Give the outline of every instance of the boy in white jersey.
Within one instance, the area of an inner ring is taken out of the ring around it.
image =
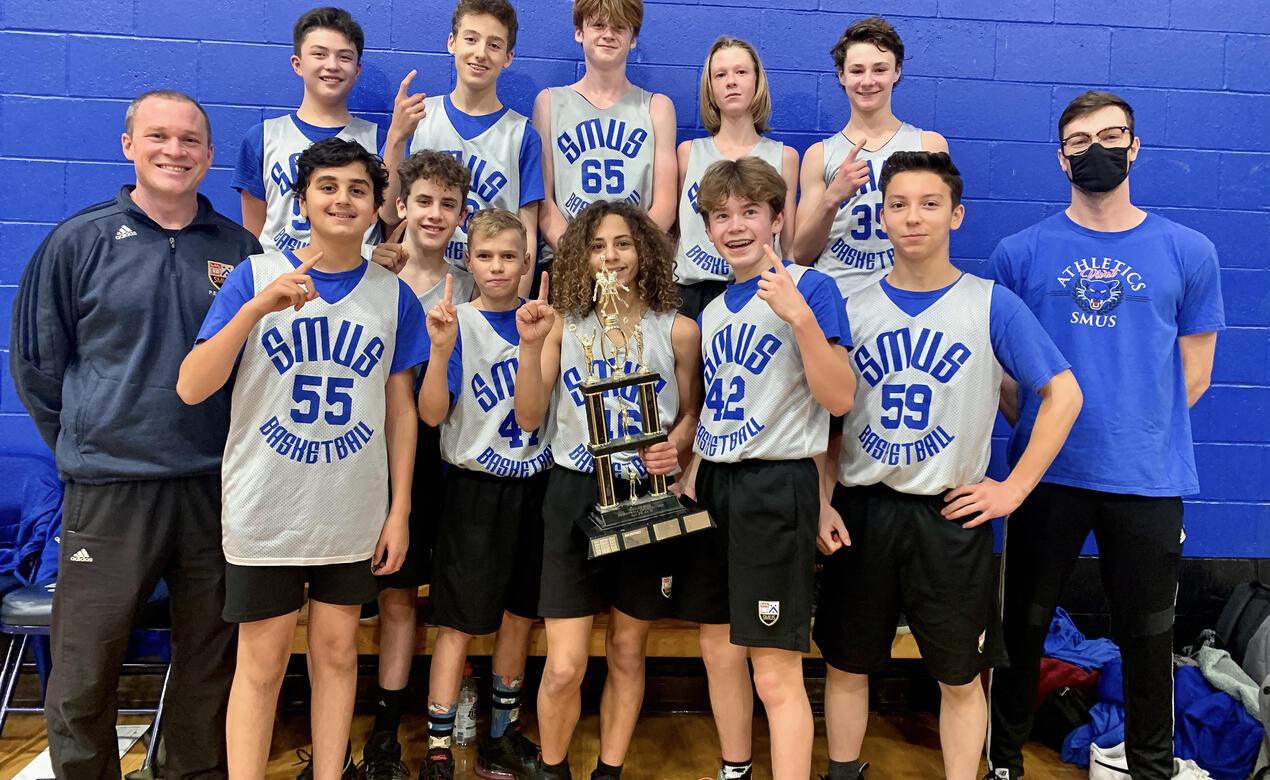
[[[471,637],[497,631],[493,655],[493,713],[489,738],[479,745],[476,773],[483,777],[522,777],[537,757],[537,747],[520,733],[518,718],[530,629],[536,617],[541,564],[542,504],[552,453],[544,435],[519,428],[514,417],[514,383],[519,351],[516,312],[523,301],[516,295],[520,277],[531,270],[525,230],[515,214],[502,209],[484,209],[470,218],[466,259],[480,293],[472,302],[455,305],[451,288],[426,316],[432,350],[419,393],[419,415],[426,424],[441,426],[441,453],[450,467],[446,475],[445,499],[436,537],[430,598],[438,631],[430,672],[429,699],[429,748],[420,777],[424,780],[447,780],[455,774],[450,745],[465,657]]]
[[[374,220],[388,180],[377,157],[353,142],[334,138],[320,141],[301,154],[296,167],[302,214],[313,226],[313,243],[296,251],[268,251],[240,263],[222,287],[179,374],[177,391],[187,403],[198,403],[235,376],[223,471],[222,537],[227,566],[225,620],[239,623],[237,665],[226,718],[229,773],[237,777],[264,776],[277,696],[290,654],[292,637],[308,583],[308,646],[312,683],[313,770],[317,780],[355,777],[357,771],[345,757],[356,686],[356,633],[361,605],[375,597],[374,572],[389,574],[400,566],[407,549],[416,418],[411,389],[412,368],[423,360],[426,343],[420,306],[405,284],[361,256],[363,231]]]
[[[814,458],[825,452],[830,414],[843,415],[853,402],[854,378],[846,360],[849,335],[841,298],[831,279],[816,271],[783,262],[770,247],[781,228],[787,185],[771,165],[753,157],[714,163],[703,176],[696,200],[710,239],[732,268],[736,279],[700,314],[705,398],[693,449],[702,459],[696,483],[696,498],[718,524],[718,530],[684,540],[701,548],[696,565],[679,574],[677,586],[694,607],[681,609],[684,617],[702,622],[702,652],[720,668],[744,668],[749,648],[755,686],[766,708],[771,737],[773,778],[804,780],[810,773],[813,723],[803,680],[801,653],[809,648],[815,529],[822,500]],[[749,689],[719,692],[711,681],[712,706],[745,707]]]
[[[949,234],[962,220],[961,177],[946,153],[896,152],[882,173],[882,224],[894,242],[896,262],[889,275],[849,297],[846,307],[854,346],[851,363],[857,379],[854,406],[844,421],[833,513],[823,514],[817,543],[827,556],[815,622],[815,638],[828,664],[825,699],[831,780],[856,780],[863,768],[860,753],[868,717],[868,674],[886,668],[899,612],[903,608],[926,665],[941,687],[940,735],[946,778],[972,780],[980,764],[987,721],[986,703],[979,676],[983,670],[1006,663],[994,586],[990,519],[1010,513],[1037,483],[1065,439],[1081,405],[1080,391],[1064,358],[1018,297],[986,280],[963,273],[949,261]],[[1045,399],[1027,452],[1003,482],[985,477],[1003,369]]]
[[[432,547],[437,518],[436,505],[444,490],[438,427],[419,420],[412,486],[413,496],[410,523],[411,546],[399,571],[378,578],[380,627],[378,679],[374,723],[362,755],[369,780],[394,780],[409,775],[400,761],[399,725],[408,703],[408,685],[416,644],[418,588],[430,582]],[[376,248],[376,255],[392,251],[405,258],[397,277],[408,286],[426,312],[449,291],[454,301],[469,301],[473,287],[472,275],[445,262],[445,251],[465,213],[465,200],[471,173],[452,156],[437,151],[419,151],[399,165],[396,177],[400,189],[394,205],[402,221],[391,241]]]
[[[674,107],[667,95],[648,92],[631,84],[626,75],[627,58],[636,43],[643,19],[643,0],[574,0],[572,14],[576,40],[582,47],[585,63],[584,77],[570,86],[545,89],[535,99],[532,124],[551,149],[543,158],[544,199],[538,222],[547,251],[554,252],[567,225],[593,200],[623,200],[643,207],[658,226],[667,231],[675,220],[676,159],[675,154],[676,124]]]
[[[843,297],[883,276],[893,263],[892,245],[879,221],[881,197],[877,184],[883,165],[891,153],[900,150],[948,151],[947,141],[937,132],[920,130],[896,118],[892,112],[892,90],[900,80],[905,48],[894,28],[882,17],[872,17],[850,24],[831,51],[837,75],[851,106],[850,117],[842,131],[810,147],[804,156],[800,178],[802,195],[798,206],[796,235],[792,252],[797,261],[833,276]]]
[[[516,11],[507,0],[461,0],[454,9],[447,49],[454,57],[456,84],[450,95],[408,95],[408,88],[417,71],[411,71],[401,83],[395,102],[383,157],[391,175],[404,156],[428,148],[452,155],[473,172],[468,201],[469,215],[481,209],[495,207],[516,212],[526,229],[532,256],[537,244],[539,204],[543,197],[540,136],[524,116],[502,104],[497,93],[498,76],[512,63],[518,29]],[[459,228],[446,250],[446,260],[458,268],[464,268],[467,225]],[[400,217],[386,206],[380,215],[388,225],[395,224]],[[527,295],[533,274],[522,276],[522,293]]]
[[[707,303],[721,292],[731,278],[731,271],[705,233],[705,226],[697,214],[696,194],[703,174],[710,164],[719,160],[755,156],[780,170],[788,186],[779,248],[791,247],[794,233],[794,215],[798,182],[798,152],[792,148],[762,135],[767,132],[771,111],[771,101],[768,80],[757,51],[749,42],[723,35],[710,48],[700,78],[699,97],[702,122],[710,133],[708,137],[682,142],[677,149],[680,194],[678,211],[679,235],[675,272],[681,299],[680,312],[695,319]]]
[[[293,29],[292,67],[304,83],[304,96],[297,111],[267,120],[252,128],[243,140],[231,185],[241,193],[242,224],[260,239],[262,246],[291,251],[310,243],[310,224],[301,214],[295,184],[297,174],[296,159],[312,143],[332,136],[355,141],[372,153],[378,153],[380,141],[377,124],[351,116],[346,101],[360,73],[364,39],[362,29],[344,9],[322,6],[300,16]],[[365,231],[364,244],[376,244],[379,234],[378,221],[372,221]]]

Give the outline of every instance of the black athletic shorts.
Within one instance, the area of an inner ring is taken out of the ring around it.
[[[672,589],[675,556],[673,550],[674,540],[647,545],[587,560],[588,540],[574,522],[586,515],[598,501],[598,487],[594,474],[578,472],[558,465],[551,471],[543,507],[544,534],[539,614],[546,618],[569,618],[591,616],[612,607],[640,620],[653,620],[672,615]],[[616,496],[621,500],[629,496],[627,482],[615,479]]]
[[[411,511],[409,519],[409,545],[402,566],[393,574],[376,577],[379,589],[416,589],[430,582],[437,523],[442,511],[445,465],[440,456],[438,427],[419,422],[412,486]]]
[[[248,566],[226,564],[226,599],[222,619],[232,623],[246,623],[280,616],[300,609],[306,599],[305,585],[308,585],[307,599],[335,605],[359,605],[375,600],[378,590],[369,559],[343,564]]]
[[[696,487],[698,500],[718,525],[718,544],[726,549],[726,568],[721,568],[717,554],[698,571],[680,577],[681,615],[705,614],[704,606],[710,599],[727,603],[731,643],[752,647],[768,647],[805,652],[809,647],[815,542],[819,512],[818,472],[811,458],[791,461],[749,460],[736,463],[700,462]],[[703,536],[716,532],[703,530],[700,544],[709,541]]]
[[[904,495],[885,486],[836,487],[832,503],[842,518],[852,542],[825,559],[814,630],[815,639],[828,665],[859,675],[880,672],[889,664],[898,617],[902,608],[928,670],[937,681],[956,686],[972,682],[984,669],[1007,665],[995,589],[992,530],[988,522],[968,530],[942,516],[943,496]]]
[[[445,503],[437,530],[430,595],[433,623],[477,636],[498,631],[504,611],[530,619],[537,616],[539,583],[541,574],[543,525],[542,508],[549,472],[525,478],[500,477],[451,465],[446,474]]]
[[[680,301],[679,312],[695,321],[704,309],[711,301],[725,290],[727,283],[720,281],[703,281],[690,284],[677,284]]]

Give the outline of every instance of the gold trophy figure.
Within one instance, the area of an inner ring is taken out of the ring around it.
[[[589,559],[715,526],[706,512],[689,509],[668,492],[665,475],[648,475],[649,491],[639,495],[639,470],[630,465],[615,467],[612,460],[615,453],[633,451],[667,440],[668,434],[660,422],[655,389],[662,376],[644,366],[644,335],[638,322],[629,335],[623,330],[619,316],[620,293],[629,289],[618,280],[616,272],[606,269],[597,272],[593,300],[600,323],[599,344],[602,360],[611,366],[610,377],[595,376],[594,350],[597,334],[579,335],[576,325],[568,326],[584,352],[587,375],[578,387],[583,395],[591,441],[588,448],[593,457],[600,501],[578,524],[587,537]],[[631,435],[627,425],[635,410],[614,391],[635,386],[641,431]],[[610,435],[605,396],[617,397],[616,428]],[[618,502],[614,481],[618,477],[628,480],[629,498]],[[629,374],[624,370],[633,344],[637,355],[636,369]],[[621,347],[613,340],[620,333]]]

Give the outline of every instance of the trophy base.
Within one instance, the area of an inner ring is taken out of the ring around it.
[[[588,538],[588,560],[594,558],[715,527],[715,523],[705,511],[684,506],[672,494],[642,496],[635,501],[622,501],[610,507],[596,507],[585,517],[578,521],[578,526]]]

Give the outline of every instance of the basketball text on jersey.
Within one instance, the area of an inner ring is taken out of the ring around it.
[[[490,412],[514,399],[516,373],[518,366],[517,357],[493,363],[485,372],[474,373],[469,383],[472,396],[483,412]],[[517,460],[498,453],[493,446],[486,446],[475,460],[489,472],[497,476],[518,478],[531,476],[552,464],[551,448],[544,448],[527,460]],[[498,428],[499,435],[506,440],[509,448],[533,447],[539,443],[539,430],[525,432],[515,421],[513,410],[503,421]]]
[[[608,402],[618,398],[625,409],[624,426],[618,418],[623,416],[606,402],[604,409],[604,421],[609,441],[622,436],[639,434],[643,429],[643,422],[639,407],[639,388],[635,384],[605,391],[601,396]],[[562,371],[562,380],[571,402],[580,410],[586,399],[580,387],[583,379],[581,372],[575,365]],[[581,471],[593,471],[594,465],[593,457],[584,443],[570,451],[567,455],[574,468]],[[606,360],[594,359],[592,371],[597,378],[603,379],[612,375],[612,365]],[[615,474],[621,474],[626,465],[633,467],[642,477],[647,475],[641,458],[635,458],[628,463],[619,464],[615,461],[613,465]],[[623,371],[629,374],[639,370],[639,365],[629,360],[624,363]],[[653,388],[659,395],[667,385],[667,377],[661,376]],[[663,420],[663,424],[670,422]]]
[[[556,146],[569,164],[575,164],[585,152],[597,150],[606,150],[618,153],[628,160],[635,160],[648,140],[648,131],[639,127],[629,128],[627,122],[614,118],[603,119],[596,117],[579,122],[572,130],[565,130],[556,139]],[[608,157],[604,159],[586,159],[581,162],[581,193],[569,192],[563,209],[571,220],[593,200],[624,195],[627,202],[637,205],[642,201],[642,193],[635,191],[627,192],[623,159],[619,157]]]
[[[1125,300],[1148,301],[1150,296],[1130,294],[1142,292],[1147,286],[1142,274],[1131,265],[1109,257],[1096,258],[1091,257],[1079,259],[1063,268],[1056,279],[1062,290],[1052,292],[1051,295],[1070,295],[1078,310],[1071,313],[1069,324],[1103,328],[1116,327],[1116,317],[1113,313]]]
[[[276,415],[260,426],[259,431],[270,449],[298,463],[332,463],[359,452],[376,432],[364,421],[352,421],[352,392],[355,380],[350,377],[326,377],[296,372],[291,395],[296,404],[289,413],[290,422],[307,425],[316,421],[320,412],[328,425],[341,427],[348,426],[343,434],[322,441],[306,439],[289,431]],[[385,345],[377,335],[362,344],[364,325],[341,319],[335,328],[326,316],[296,318],[292,321],[289,334],[284,335],[276,325],[261,333],[261,345],[277,373],[282,376],[301,364],[317,362],[331,362],[349,369],[362,378],[367,377],[384,356]]]
[[[920,382],[883,384],[881,432],[875,431],[867,421],[856,435],[864,452],[886,465],[909,465],[922,462],[940,452],[956,438],[941,425],[929,430],[931,403],[936,386]],[[971,349],[961,342],[946,338],[943,332],[924,327],[918,330],[902,328],[877,334],[872,344],[861,344],[852,353],[852,359],[862,380],[875,387],[894,374],[911,369],[919,370],[941,385],[946,385],[972,356]],[[905,432],[909,431],[930,431],[913,441],[893,441],[886,439],[888,430],[902,437]]]
[[[782,346],[782,341],[774,334],[769,332],[761,333],[755,324],[733,321],[713,335],[704,350],[703,376],[706,393],[703,415],[710,414],[714,421],[733,420],[745,421],[740,428],[723,435],[711,435],[703,423],[699,424],[696,434],[696,445],[706,456],[716,456],[735,449],[766,427],[757,415],[747,416],[745,403],[746,387],[745,376],[737,371],[727,382],[716,376],[721,365],[729,363],[742,367],[750,376],[760,376]]]
[[[725,276],[731,273],[730,265],[720,257],[707,250],[699,243],[694,242],[685,252],[685,257],[704,270],[714,275]],[[693,211],[697,211],[697,193],[699,189],[699,182],[695,182],[689,188],[687,195]]]
[[[296,163],[302,151],[289,155],[286,169],[280,161],[275,161],[270,172],[270,178],[276,190],[279,199],[285,199],[293,194],[293,183],[298,176]],[[291,213],[288,220],[290,230],[306,234],[310,232],[310,223],[300,215],[300,200],[291,196]],[[285,227],[270,238],[280,251],[293,250],[306,246],[306,242],[296,239]]]

